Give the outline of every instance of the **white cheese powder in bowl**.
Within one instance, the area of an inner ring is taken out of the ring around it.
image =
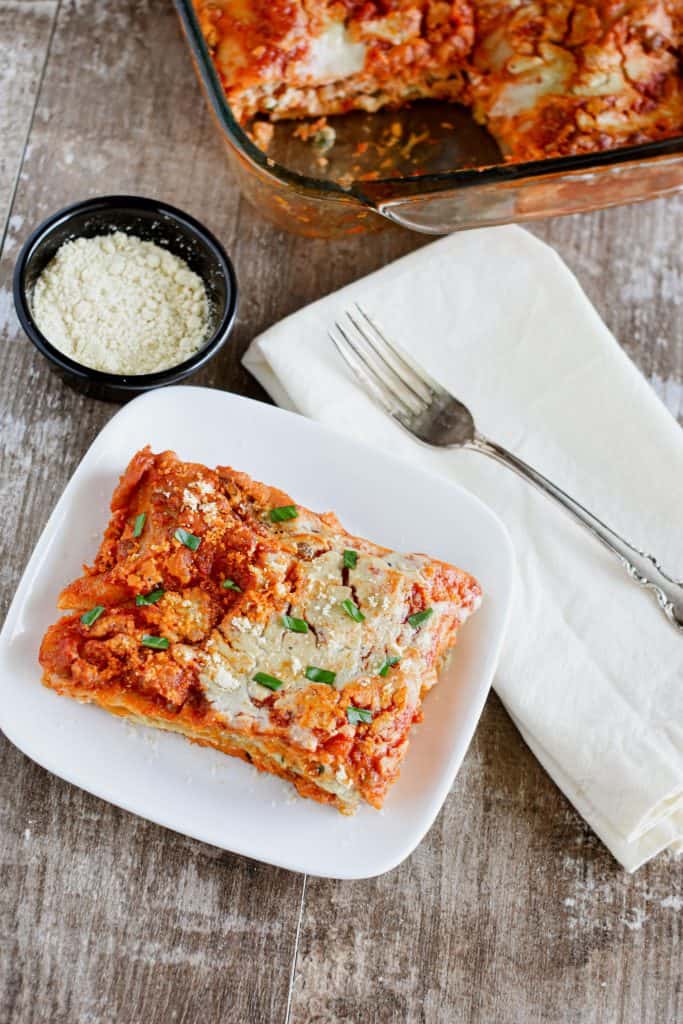
[[[155,243],[121,231],[110,234],[79,238],[64,243],[36,280],[32,296],[31,309],[36,325],[52,345],[65,355],[86,367],[113,374],[132,375],[153,373],[178,365],[198,351],[207,340],[210,330],[209,300],[203,280],[181,259]]]

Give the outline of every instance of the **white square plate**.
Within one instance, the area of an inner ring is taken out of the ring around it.
[[[433,822],[456,776],[487,696],[504,635],[513,579],[513,555],[507,532],[495,515],[469,492],[292,413],[227,393],[192,387],[173,387],[142,395],[119,411],[97,437],[65,490],[47,524],[23,576],[0,637],[0,725],[10,740],[31,758],[60,777],[131,812],[208,843],[293,870],[337,878],[367,878],[394,868],[415,848]],[[56,601],[60,590],[93,558],[108,518],[110,494],[133,452],[148,443],[157,451],[173,449],[184,459],[215,465],[230,465],[290,493],[300,503],[318,511],[335,510],[348,530],[401,551],[422,551],[460,566],[478,577],[485,595],[481,610],[467,623],[449,668],[424,703],[425,722],[415,729],[403,770],[380,813],[366,806],[352,818],[297,796],[291,786],[240,761],[190,743],[179,736],[132,725],[101,710],[57,695],[41,685],[37,653],[45,629],[57,618]]]

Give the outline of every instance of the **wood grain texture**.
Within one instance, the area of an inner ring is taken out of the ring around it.
[[[3,58],[0,62],[0,183],[0,230],[6,226],[21,160],[29,133],[42,73],[44,69],[57,7],[57,0],[32,0],[25,2],[14,1],[0,3],[0,36]],[[2,247],[3,230],[0,236],[0,251]]]
[[[302,878],[217,851],[125,814],[47,774],[0,737],[0,1024],[167,1024],[173,1022],[317,1022],[521,1024],[672,1024],[682,1018],[681,866],[662,856],[632,877],[622,872],[528,752],[495,696],[491,698],[456,785],[428,838],[403,866],[383,878],[350,884]],[[59,383],[24,338],[11,312],[10,277],[19,244],[32,225],[67,201],[104,192],[129,191],[166,198],[202,219],[223,239],[234,259],[243,294],[235,338],[195,381],[264,398],[238,361],[253,335],[284,315],[427,241],[392,228],[376,236],[328,243],[278,233],[241,200],[231,180],[220,140],[199,92],[174,14],[166,0],[64,0],[59,4],[0,1],[0,25],[18,31],[18,6],[32,55],[27,67],[38,68],[47,50],[50,8],[59,7],[44,78],[33,77],[35,112],[24,152],[32,104],[20,125],[0,118],[0,148],[23,160],[0,268],[0,521],[21,526],[0,539],[0,601],[4,612],[44,522],[76,464],[115,407],[83,398]],[[680,341],[683,202],[677,199],[535,225],[534,232],[555,246],[579,277],[599,311],[678,418],[683,420],[683,346]]]

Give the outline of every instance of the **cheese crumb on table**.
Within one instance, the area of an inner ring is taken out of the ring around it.
[[[52,345],[75,361],[94,369],[111,373],[131,375],[156,372],[179,364],[196,352],[207,339],[209,324],[209,302],[204,282],[184,261],[156,244],[121,232],[76,240],[63,244],[37,280],[32,296],[32,311],[36,324]]]

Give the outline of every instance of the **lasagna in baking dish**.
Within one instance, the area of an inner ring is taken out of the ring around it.
[[[470,106],[477,120],[486,125],[509,160],[525,160],[580,153],[673,136],[683,132],[683,92],[681,80],[683,0],[194,0],[199,20],[228,99],[238,119],[245,123],[258,116],[273,119],[334,114],[354,109],[371,111],[421,98],[451,99]]]
[[[463,60],[472,48],[474,36],[473,13],[469,0],[453,0],[426,3],[409,0],[252,0],[194,1],[198,16],[231,105],[238,118],[243,121],[260,112],[275,118],[341,113],[355,108],[373,112],[381,107],[423,97],[458,99],[463,96],[465,85]]]
[[[134,456],[113,495],[110,521],[93,566],[61,593],[58,606],[70,612],[49,628],[40,650],[44,684],[58,692],[219,749],[292,782],[300,793],[351,814],[361,800],[379,808],[406,755],[411,727],[421,719],[422,696],[432,687],[463,622],[477,608],[482,596],[477,582],[464,571],[420,554],[398,554],[347,533],[332,514],[318,515],[297,504],[289,496],[233,470],[181,462],[172,451],[154,455],[148,447]]]
[[[683,133],[683,92],[681,76],[683,0],[476,0],[478,36],[469,71],[470,97],[476,118],[487,126],[505,153],[517,160],[531,160],[628,145]]]

